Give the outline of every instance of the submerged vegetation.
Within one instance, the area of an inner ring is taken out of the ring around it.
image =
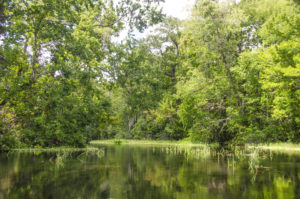
[[[83,162],[89,157],[93,157],[102,158],[104,155],[104,151],[102,148],[94,147],[78,148],[74,148],[61,147],[57,148],[29,148],[13,149],[9,151],[8,156],[22,155],[23,156],[29,155],[30,156],[37,156],[44,155],[49,156],[48,161],[49,159],[49,163],[51,163],[55,165],[59,168],[63,167],[66,162],[69,161],[73,159],[80,160],[78,161]]]
[[[9,151],[12,152],[20,152],[26,153],[26,152],[30,153],[35,152],[47,152],[52,153],[67,152],[71,152],[69,153],[76,152],[98,152],[101,150],[98,148],[94,147],[78,148],[74,148],[61,147],[57,148],[27,148],[13,149]]]
[[[242,0],[238,1],[196,0],[188,18],[182,21],[172,17],[165,16],[160,7],[162,0],[137,1],[133,0],[105,1],[73,0],[68,1],[52,0],[1,0],[0,8],[0,150],[9,150],[15,148],[68,146],[77,148],[86,146],[91,140],[114,139],[116,144],[124,144],[123,139],[188,140],[197,143],[217,143],[221,146],[281,142],[300,143],[300,138],[300,3],[295,0]],[[136,38],[133,33],[140,32],[152,27],[153,31],[143,38]],[[126,29],[129,35],[120,42],[117,38]]]

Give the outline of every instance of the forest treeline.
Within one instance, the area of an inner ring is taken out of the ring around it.
[[[91,139],[123,138],[134,139],[168,139],[172,140],[187,139],[197,142],[217,142],[222,144],[231,143],[235,144],[285,141],[300,142],[299,118],[300,84],[300,5],[298,0],[243,0],[237,1],[197,0],[188,18],[182,21],[175,18],[165,16],[159,6],[160,0],[137,1],[133,0],[106,1],[76,0],[0,0],[0,148],[5,149],[26,146],[42,147],[61,146],[84,147]],[[144,38],[137,39],[133,34],[138,31],[142,32],[152,26],[153,31]],[[116,38],[124,29],[128,29],[128,36],[120,42]]]

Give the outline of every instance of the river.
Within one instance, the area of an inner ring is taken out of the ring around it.
[[[76,152],[61,152],[57,153],[45,152],[13,152],[0,154],[0,199],[69,199],[94,199],[98,198],[109,199],[167,199],[171,198],[186,199],[200,198],[205,199],[239,199],[243,198],[286,199],[300,198],[300,154],[276,153],[269,151],[260,151],[256,150],[239,152],[220,152],[195,148],[144,146],[114,145],[110,146],[99,146],[100,153]]]

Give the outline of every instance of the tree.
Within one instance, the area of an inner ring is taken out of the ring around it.
[[[51,146],[56,145],[83,146],[92,138],[98,137],[101,132],[106,131],[110,117],[110,101],[106,91],[107,81],[103,75],[105,63],[112,47],[111,37],[118,34],[123,28],[127,21],[134,22],[134,27],[142,31],[146,26],[158,21],[161,14],[156,6],[160,1],[149,1],[142,3],[134,1],[121,1],[116,5],[111,1],[51,1],[47,0],[39,1],[15,1],[5,3],[4,13],[7,19],[4,25],[4,31],[1,47],[6,62],[1,62],[1,71],[4,77],[1,81],[1,105],[7,107],[16,118],[15,123],[20,125],[19,133],[21,142],[31,145]]]

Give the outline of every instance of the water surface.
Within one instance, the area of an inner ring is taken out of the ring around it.
[[[269,199],[280,198],[285,199],[300,198],[300,155],[294,154],[272,153],[267,151],[240,153],[219,153],[191,148],[140,146],[133,146],[118,145],[114,146],[100,146],[103,151],[100,156],[93,153],[13,153],[0,153],[0,199],[61,199],[69,198],[76,199],[108,198],[123,199],[166,199],[170,198],[187,199],[197,198],[210,199],[271,198]]]

